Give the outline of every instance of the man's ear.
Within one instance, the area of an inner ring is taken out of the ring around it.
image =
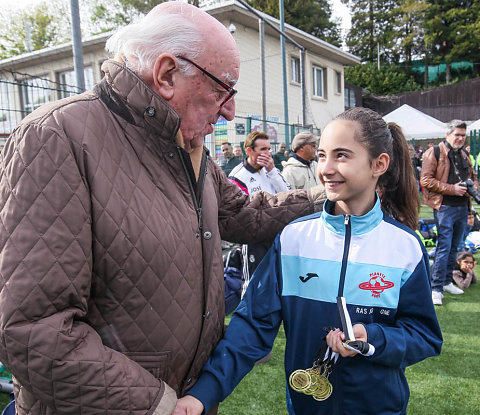
[[[381,153],[377,158],[373,160],[372,170],[374,178],[375,177],[379,177],[385,173],[388,169],[390,161],[390,158],[388,154],[384,153]]]
[[[247,155],[248,158],[251,154],[252,152],[253,151],[251,147],[247,147],[245,150],[245,151]]]
[[[154,64],[153,73],[153,80],[156,92],[167,101],[173,98],[175,86],[175,75],[177,75],[179,70],[178,63],[176,59],[173,55],[166,53],[159,55]]]

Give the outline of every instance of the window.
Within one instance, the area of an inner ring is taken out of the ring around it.
[[[299,83],[301,82],[300,77],[300,61],[298,58],[292,57],[291,60],[291,71],[292,75],[291,80],[292,82]]]
[[[339,94],[341,94],[342,90],[342,78],[341,73],[337,72],[335,72],[336,82],[336,88],[335,92]]]
[[[31,112],[45,103],[50,102],[51,100],[50,91],[51,93],[50,82],[48,79],[38,78],[31,78],[24,81],[22,87],[23,108],[25,112]]]
[[[321,67],[315,66],[313,66],[313,96],[315,97],[326,98],[325,89],[325,69]]]
[[[344,100],[346,108],[355,107],[356,105],[355,91],[353,89],[346,87],[345,90]]]
[[[59,73],[59,80],[60,86],[59,97],[63,98],[77,94],[83,92],[77,86],[75,71],[72,70]],[[92,89],[94,84],[93,79],[93,68],[90,66],[84,68],[84,72],[85,90]]]

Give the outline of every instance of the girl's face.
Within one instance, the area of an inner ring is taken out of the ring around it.
[[[335,214],[344,214],[363,215],[373,208],[375,200],[375,189],[379,176],[387,170],[389,161],[388,155],[383,153],[372,161],[365,147],[355,139],[356,122],[341,120],[335,120],[328,124],[321,135],[318,153],[318,175],[325,188],[328,199],[335,202]]]
[[[472,272],[475,264],[473,257],[470,257],[468,256],[463,259],[457,262],[462,272],[467,273]]]

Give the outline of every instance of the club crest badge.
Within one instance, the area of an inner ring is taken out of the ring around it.
[[[370,273],[370,279],[366,282],[359,284],[359,288],[363,290],[368,290],[372,292],[372,296],[376,298],[380,297],[384,290],[391,288],[395,285],[393,282],[387,280],[384,274],[378,272]]]

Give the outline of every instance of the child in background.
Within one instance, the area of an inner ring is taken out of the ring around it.
[[[477,278],[474,273],[474,269],[476,262],[473,256],[470,252],[462,251],[457,254],[457,260],[456,258],[457,265],[453,271],[453,280],[460,288],[464,289],[469,288],[470,285],[477,282]]]
[[[290,414],[301,415],[353,414],[358,415],[383,415],[406,414],[409,390],[404,371],[407,366],[440,353],[442,338],[431,297],[429,266],[425,250],[413,231],[417,226],[419,197],[405,138],[398,126],[388,125],[376,112],[363,108],[353,108],[340,115],[325,128],[320,139],[318,174],[328,196],[323,211],[292,222],[277,237],[273,245],[257,269],[245,295],[233,316],[224,337],[215,350],[197,382],[177,404],[175,415],[198,415],[225,399],[259,359],[270,351],[282,320],[286,333],[285,368],[287,383],[287,404],[291,401]],[[305,372],[318,356],[323,357],[326,344],[340,356],[327,376],[331,389],[328,397],[317,389],[315,396],[295,390],[288,381],[293,371]],[[325,340],[325,327],[343,327],[336,303],[341,291],[346,299],[346,308],[351,318],[355,338],[375,346],[375,353],[367,358],[344,347],[345,334],[339,329],[330,330]]]

